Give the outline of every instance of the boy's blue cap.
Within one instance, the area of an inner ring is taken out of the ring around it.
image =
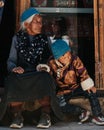
[[[23,12],[20,18],[20,22],[23,22],[33,15],[39,14],[41,13],[34,8],[35,7],[31,7],[29,8]]]
[[[66,52],[71,51],[71,49],[69,45],[63,40],[59,39],[60,40],[57,40],[51,44],[51,47],[53,55],[55,59],[58,59],[66,53]]]

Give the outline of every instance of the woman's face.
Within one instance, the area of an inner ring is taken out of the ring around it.
[[[27,25],[26,26],[27,32],[31,35],[33,35],[40,34],[42,29],[42,17],[39,15],[35,15],[33,18],[32,22],[30,23],[26,23]]]
[[[71,53],[69,51],[67,52],[62,56],[57,60],[62,63],[64,65],[69,64],[71,61]]]

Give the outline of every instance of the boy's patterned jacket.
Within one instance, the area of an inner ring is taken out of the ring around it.
[[[51,73],[56,80],[57,86],[58,84],[58,91],[57,93],[58,95],[65,94],[69,93],[76,89],[76,88],[81,86],[84,91],[94,86],[94,82],[93,81],[90,77],[85,67],[84,66],[84,65],[78,56],[76,56],[72,55],[70,64],[66,65],[63,66],[60,62],[55,60],[51,57],[48,64],[49,64],[49,65],[51,69]]]

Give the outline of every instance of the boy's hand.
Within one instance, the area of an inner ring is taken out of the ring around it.
[[[96,93],[96,88],[94,86],[87,90],[88,92],[89,93],[94,92],[92,93]]]
[[[37,64],[36,70],[39,71],[43,71],[50,72],[50,67],[48,65],[44,64],[39,64],[38,66]]]

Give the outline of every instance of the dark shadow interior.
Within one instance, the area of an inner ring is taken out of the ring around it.
[[[15,17],[14,2],[16,1],[12,0],[6,0],[5,3],[4,9],[3,11],[2,18],[0,26],[0,87],[3,87],[4,85],[4,81],[5,77],[7,74],[7,70],[6,63],[8,56],[10,48],[12,37],[14,33],[15,29]]]

